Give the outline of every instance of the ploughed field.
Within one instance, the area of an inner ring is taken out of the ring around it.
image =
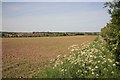
[[[15,77],[29,77],[29,78],[36,74],[40,73],[41,69],[42,71],[44,67],[48,65],[46,64],[52,59],[58,57],[56,56],[60,54],[63,55],[69,55],[70,51],[67,49],[72,45],[79,45],[80,48],[83,44],[87,44],[92,41],[97,37],[95,36],[66,36],[64,37],[41,37],[23,38],[3,38],[2,41],[2,72],[2,76],[3,78],[8,77],[6,78]]]

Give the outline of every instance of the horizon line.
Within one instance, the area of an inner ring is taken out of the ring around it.
[[[65,32],[84,32],[82,33],[87,32],[99,32],[101,31],[0,31],[1,32],[15,32],[18,33],[16,32],[20,33],[19,32],[23,33],[21,32],[25,33],[26,32],[26,33],[37,32],[62,32],[60,33]]]

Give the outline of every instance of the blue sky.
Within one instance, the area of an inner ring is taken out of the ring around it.
[[[104,3],[102,2],[3,2],[2,5],[2,30],[5,31],[17,31],[21,32],[26,31],[46,31],[69,32],[83,32],[88,31],[93,32],[100,31],[101,28],[105,26],[108,21],[110,20],[110,16],[108,15],[107,11],[103,6]]]

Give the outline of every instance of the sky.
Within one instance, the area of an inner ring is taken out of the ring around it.
[[[107,9],[103,8],[104,4],[104,2],[2,2],[2,31],[6,31],[23,32],[34,32],[32,31],[46,32],[50,31],[55,32],[97,32],[101,30],[106,24],[108,21],[109,23],[110,17],[108,13],[107,14]]]
[[[2,31],[2,2],[0,2],[0,31]]]
[[[2,0],[2,2],[106,2],[111,1],[113,0]]]

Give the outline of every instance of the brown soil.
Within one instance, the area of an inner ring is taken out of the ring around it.
[[[26,77],[32,77],[31,75],[40,70],[40,67],[43,67],[44,63],[48,60],[49,61],[51,59],[56,58],[56,56],[60,54],[64,55],[65,54],[69,54],[69,52],[68,47],[74,44],[76,44],[81,45],[81,44],[86,42],[86,41],[90,42],[94,40],[96,36],[70,36],[68,37],[48,37],[30,38],[3,38],[2,41],[2,59],[3,77],[9,77],[7,78],[14,77],[21,77],[19,76]]]

